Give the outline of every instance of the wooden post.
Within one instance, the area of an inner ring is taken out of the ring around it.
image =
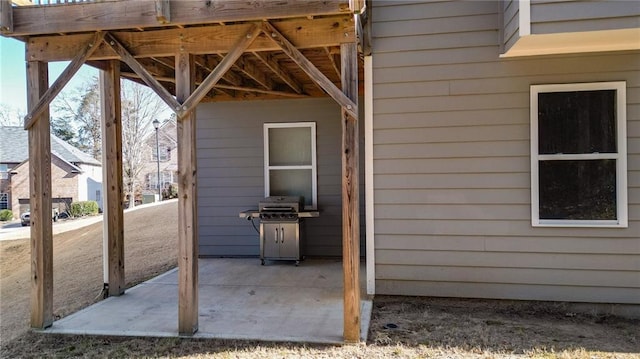
[[[164,24],[168,24],[170,21],[170,1],[168,0],[155,0],[156,14],[156,18],[159,23]]]
[[[359,163],[358,118],[351,117],[351,109],[342,108],[342,200],[343,256],[344,308],[344,342],[358,342],[360,338],[360,296],[359,275],[360,253],[359,194]],[[358,69],[357,46],[354,42],[341,45],[342,92],[356,104],[358,103]]]
[[[13,33],[13,17],[12,4],[11,0],[0,0],[0,32],[5,33]]]
[[[178,167],[178,215],[179,219],[178,230],[179,304],[178,319],[179,335],[193,335],[198,329],[198,239],[197,222],[196,145],[196,117],[195,109],[188,112],[177,121]],[[182,103],[193,93],[195,85],[195,63],[193,55],[184,53],[176,54],[176,99]]]
[[[120,82],[120,65],[118,60],[110,60],[105,63],[107,68],[100,72],[101,103],[102,111],[102,142],[103,152],[102,156],[103,170],[104,196],[105,202],[103,206],[103,222],[105,238],[106,256],[103,260],[107,261],[107,280],[109,296],[118,296],[124,293],[125,289],[124,250],[124,229],[122,197],[123,193],[122,158],[122,134],[121,111]]]
[[[50,131],[49,110],[47,106],[28,131],[29,151],[30,210],[31,280],[31,327],[41,329],[48,327],[53,324],[53,256],[52,233],[51,166]],[[31,110],[39,101],[48,88],[48,63],[35,61],[27,63],[27,88],[28,106]]]

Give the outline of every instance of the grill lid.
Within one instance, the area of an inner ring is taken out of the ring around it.
[[[304,207],[304,198],[301,196],[271,196],[265,198],[259,202],[259,211],[262,212],[268,211],[291,212],[300,212]]]

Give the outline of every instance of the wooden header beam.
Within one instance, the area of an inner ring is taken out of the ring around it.
[[[245,23],[222,26],[216,25],[181,29],[155,30],[140,32],[109,32],[135,57],[172,57],[181,52],[195,54],[227,53],[231,51],[237,39],[251,29],[252,23]],[[316,19],[293,19],[274,22],[273,26],[298,49],[335,46],[357,41],[351,15]],[[73,34],[69,35],[55,35],[30,38],[26,43],[26,61],[67,61],[73,58],[91,38],[92,34]],[[265,37],[259,37],[248,47],[248,51],[279,51],[280,47]],[[88,60],[120,59],[118,55],[109,46],[104,45],[98,47]]]
[[[63,6],[49,6],[17,7],[13,9],[14,32],[10,36],[19,36],[42,35],[58,33],[91,32],[98,30],[106,31],[111,30],[157,27],[159,21],[155,0],[132,0],[115,3],[111,1],[70,4]],[[310,16],[318,16],[350,14],[349,0],[290,0],[284,1],[262,0],[214,0],[206,1],[182,0],[180,1],[171,1],[170,20],[172,25],[186,25],[209,24],[224,22],[259,21],[266,19],[303,18]]]

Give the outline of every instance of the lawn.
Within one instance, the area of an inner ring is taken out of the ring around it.
[[[145,358],[149,357],[190,358],[220,357],[225,358],[272,358],[295,357],[322,358],[418,358],[422,357],[469,358],[541,357],[548,358],[640,358],[640,321],[599,313],[578,313],[563,303],[380,296],[375,297],[368,342],[355,345],[334,346],[230,340],[204,340],[173,338],[146,338],[55,335],[29,331],[29,240],[0,241],[0,358],[78,357]],[[56,318],[68,315],[99,300],[102,286],[102,233],[101,222],[78,230],[55,235],[54,240],[54,314]],[[131,286],[175,266],[177,253],[175,239],[177,205],[173,203],[125,213],[126,282]]]

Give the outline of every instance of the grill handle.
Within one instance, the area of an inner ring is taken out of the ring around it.
[[[278,229],[276,226],[275,231],[275,242],[277,245],[279,237],[278,235],[279,233],[278,234]]]
[[[284,232],[284,228],[281,228],[281,239],[280,243],[284,243],[284,239],[285,237]]]
[[[286,212],[295,212],[294,208],[292,207],[268,207],[266,206],[262,208],[262,211],[269,211]]]

